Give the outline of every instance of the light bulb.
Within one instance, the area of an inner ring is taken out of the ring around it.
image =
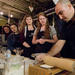
[[[3,15],[5,13],[1,12],[0,11],[0,15]]]
[[[11,13],[10,17],[12,18],[13,16]]]

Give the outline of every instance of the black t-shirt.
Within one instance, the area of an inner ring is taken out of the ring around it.
[[[73,20],[69,21],[67,24],[66,22],[64,26],[63,24],[62,32],[61,35],[62,33],[61,38],[61,39],[66,40],[66,42],[61,52],[61,54],[63,57],[74,58],[75,58],[75,20],[71,21]]]
[[[45,44],[39,44],[41,43],[36,44],[35,53],[47,53],[49,51],[53,44],[48,42],[43,43]],[[40,30],[37,35],[37,39],[45,39],[45,35],[44,34],[45,32]]]
[[[32,45],[32,40],[35,29],[35,28],[32,30],[28,30],[28,26],[27,29],[27,30],[26,34],[27,32],[25,40],[31,47]]]
[[[34,30],[27,30],[27,35],[25,39],[26,42],[30,45],[32,45],[32,40],[34,32]]]

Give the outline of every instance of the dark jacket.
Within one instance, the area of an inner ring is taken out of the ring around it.
[[[22,48],[22,45],[20,39],[20,34],[16,34],[12,33],[8,36],[7,43],[7,45],[8,49],[13,50],[17,48],[18,47]]]

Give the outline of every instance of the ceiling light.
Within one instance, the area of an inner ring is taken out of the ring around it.
[[[10,17],[12,18],[13,16],[11,13]]]
[[[5,13],[1,12],[0,11],[0,15],[3,15]]]

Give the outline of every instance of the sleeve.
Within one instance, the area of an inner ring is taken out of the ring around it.
[[[61,41],[62,40],[66,40],[66,38],[67,38],[65,33],[61,33],[60,36]]]
[[[7,42],[7,48],[11,50],[12,50],[16,49],[13,47],[13,43],[14,39],[13,41],[11,33],[8,37]]]
[[[54,27],[52,26],[50,26],[51,31],[50,32],[51,39],[53,36],[53,35],[57,35],[57,33]]]
[[[26,25],[24,29],[21,33],[20,31],[20,40],[22,44],[25,40],[26,42],[27,31],[27,27]]]
[[[67,30],[63,28],[60,35],[60,39],[63,40],[67,40],[67,32],[64,30]]]
[[[20,32],[20,40],[22,44],[25,40],[25,39],[23,31],[21,34]]]

